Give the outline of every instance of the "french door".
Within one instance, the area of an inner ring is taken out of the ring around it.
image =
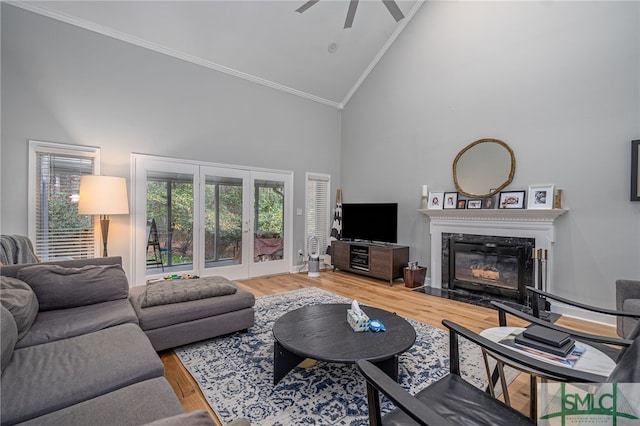
[[[187,274],[202,276],[220,275],[230,279],[240,279],[290,271],[292,256],[291,243],[292,215],[292,173],[255,170],[134,155],[133,187],[135,208],[132,217],[134,233],[133,253],[135,253],[134,280],[138,283],[151,279],[158,279],[173,275],[180,276]]]

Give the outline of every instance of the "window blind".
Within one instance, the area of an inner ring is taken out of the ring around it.
[[[85,154],[81,151],[66,152],[54,149],[48,150],[44,147],[40,147],[35,150],[35,221],[35,236],[34,247],[37,255],[44,261],[56,258],[95,258],[95,245],[94,222],[93,216],[79,215],[77,210],[80,176],[88,174],[94,174],[95,166],[95,152],[91,151]]]
[[[319,254],[324,255],[328,245],[330,230],[330,214],[329,203],[330,177],[327,175],[321,175],[307,174],[306,197],[306,234],[307,240],[305,244],[309,254],[308,239],[314,235],[318,240]]]

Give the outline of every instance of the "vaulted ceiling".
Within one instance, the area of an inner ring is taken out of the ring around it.
[[[344,28],[350,5],[349,0],[321,0],[313,5],[303,0],[274,1],[270,0],[237,1],[64,1],[16,2],[12,4],[56,19],[224,72],[338,108],[342,108],[423,3],[419,0],[396,2],[405,17],[397,23],[382,0],[359,0],[351,28]],[[311,6],[302,13],[296,12],[303,5]]]

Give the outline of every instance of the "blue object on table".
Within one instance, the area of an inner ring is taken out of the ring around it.
[[[386,331],[386,329],[383,323],[379,320],[370,320],[369,322],[370,330],[374,332]]]

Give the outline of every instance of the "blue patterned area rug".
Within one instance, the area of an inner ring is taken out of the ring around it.
[[[274,322],[285,313],[303,306],[324,303],[351,303],[348,299],[314,287],[257,298],[255,325],[246,333],[237,333],[178,348],[174,351],[197,382],[211,406],[224,423],[239,417],[247,418],[254,425],[347,425],[351,426],[368,425],[368,410],[365,382],[354,364],[341,364],[318,362],[308,368],[296,368],[286,375],[277,385],[273,385],[273,339],[272,329]],[[399,383],[413,394],[448,373],[448,332],[408,319],[417,332],[416,344],[399,357]],[[479,349],[468,342],[461,342],[461,366],[465,377],[480,388],[486,386],[486,373]],[[381,406],[384,412],[390,411],[393,407],[386,399]]]

